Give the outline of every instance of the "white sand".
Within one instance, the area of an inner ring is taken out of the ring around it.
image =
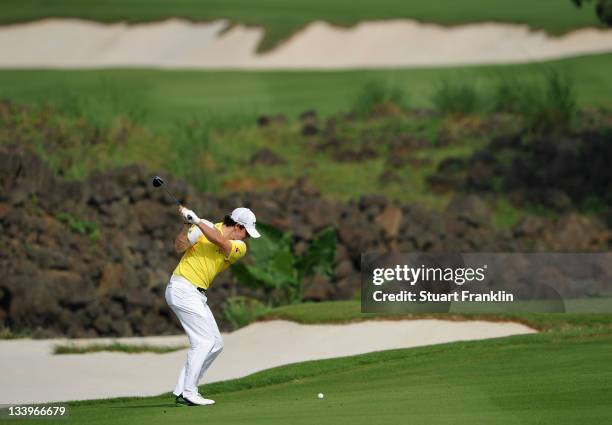
[[[223,33],[230,23],[222,20],[205,23],[196,23],[175,19],[160,22],[129,25],[123,23],[107,24],[71,19],[46,19],[39,21],[0,27],[0,68],[82,68],[135,67],[213,69],[328,69],[445,66],[479,64],[521,63],[612,51],[612,30],[584,29],[572,32],[560,37],[553,37],[542,31],[533,31],[526,25],[483,23],[449,27],[406,20],[364,22],[350,28],[336,27],[324,22],[313,22],[273,50],[264,54],[256,54],[256,48],[264,35],[264,28],[237,25]]]
[[[506,322],[422,320],[407,321],[373,321],[341,325],[304,325],[283,321],[275,321],[256,323],[224,336],[225,348],[203,379],[202,383],[242,377],[261,370],[295,362],[353,355],[376,351],[436,344],[464,340],[475,340],[531,333],[535,330],[521,324]],[[54,344],[65,343],[65,339],[45,340],[0,340],[0,374],[2,381],[0,396],[1,403],[27,403],[130,396],[151,396],[173,390],[179,372],[186,358],[186,350],[165,354],[92,353],[88,354],[52,355]],[[75,340],[69,342],[82,344],[117,341],[136,344],[175,345],[188,344],[186,337],[179,335],[158,337]]]

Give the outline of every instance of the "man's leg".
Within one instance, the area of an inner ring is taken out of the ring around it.
[[[176,397],[182,395],[184,389],[185,377],[186,363],[185,363],[182,368],[180,373],[176,384],[173,393]]]
[[[215,346],[215,337],[214,330],[209,327],[208,315],[199,293],[196,289],[178,285],[173,285],[167,290],[166,297],[169,305],[176,315],[187,334],[190,342],[190,347],[185,365],[181,371],[174,393],[178,395],[182,393],[186,398],[198,394],[197,385],[202,367],[206,359]]]
[[[224,346],[223,341],[216,322],[212,313],[210,309],[206,303],[205,306],[205,314],[207,319],[208,326],[211,330],[214,335],[214,345],[211,351],[204,361],[202,368],[199,374],[198,382],[202,379],[203,375],[221,352]]]

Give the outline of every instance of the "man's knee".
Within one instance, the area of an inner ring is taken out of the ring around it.
[[[213,349],[214,352],[219,352],[223,350],[224,346],[224,345],[223,341],[221,337],[217,337],[216,339],[215,337],[215,341]]]
[[[207,351],[211,351],[215,347],[216,343],[214,339],[203,337],[198,336],[190,339],[190,344],[192,349]]]

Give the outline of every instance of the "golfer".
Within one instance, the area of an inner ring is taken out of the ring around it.
[[[223,348],[223,343],[217,324],[207,303],[207,291],[217,274],[225,270],[232,264],[245,255],[247,248],[244,241],[250,236],[256,238],[261,237],[255,227],[256,217],[249,208],[236,208],[220,222],[215,224],[199,218],[193,211],[181,206],[178,211],[184,218],[185,224],[177,236],[175,242],[175,251],[184,253],[179,263],[173,272],[165,292],[166,301],[181,323],[189,339],[190,345],[185,364],[181,370],[174,392],[177,405],[213,405],[214,401],[201,396],[198,391],[198,382]]]

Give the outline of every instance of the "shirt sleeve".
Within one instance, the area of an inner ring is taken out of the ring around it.
[[[200,239],[203,235],[203,233],[199,227],[195,225],[192,225],[188,231],[188,238],[190,246],[192,246],[196,244]],[[209,227],[214,228],[214,227],[213,223],[207,220],[202,219],[201,221]]]
[[[242,241],[238,240],[230,240],[231,246],[231,251],[227,257],[226,256],[226,260],[231,264],[235,263],[237,261],[245,255],[247,250],[246,244]]]

